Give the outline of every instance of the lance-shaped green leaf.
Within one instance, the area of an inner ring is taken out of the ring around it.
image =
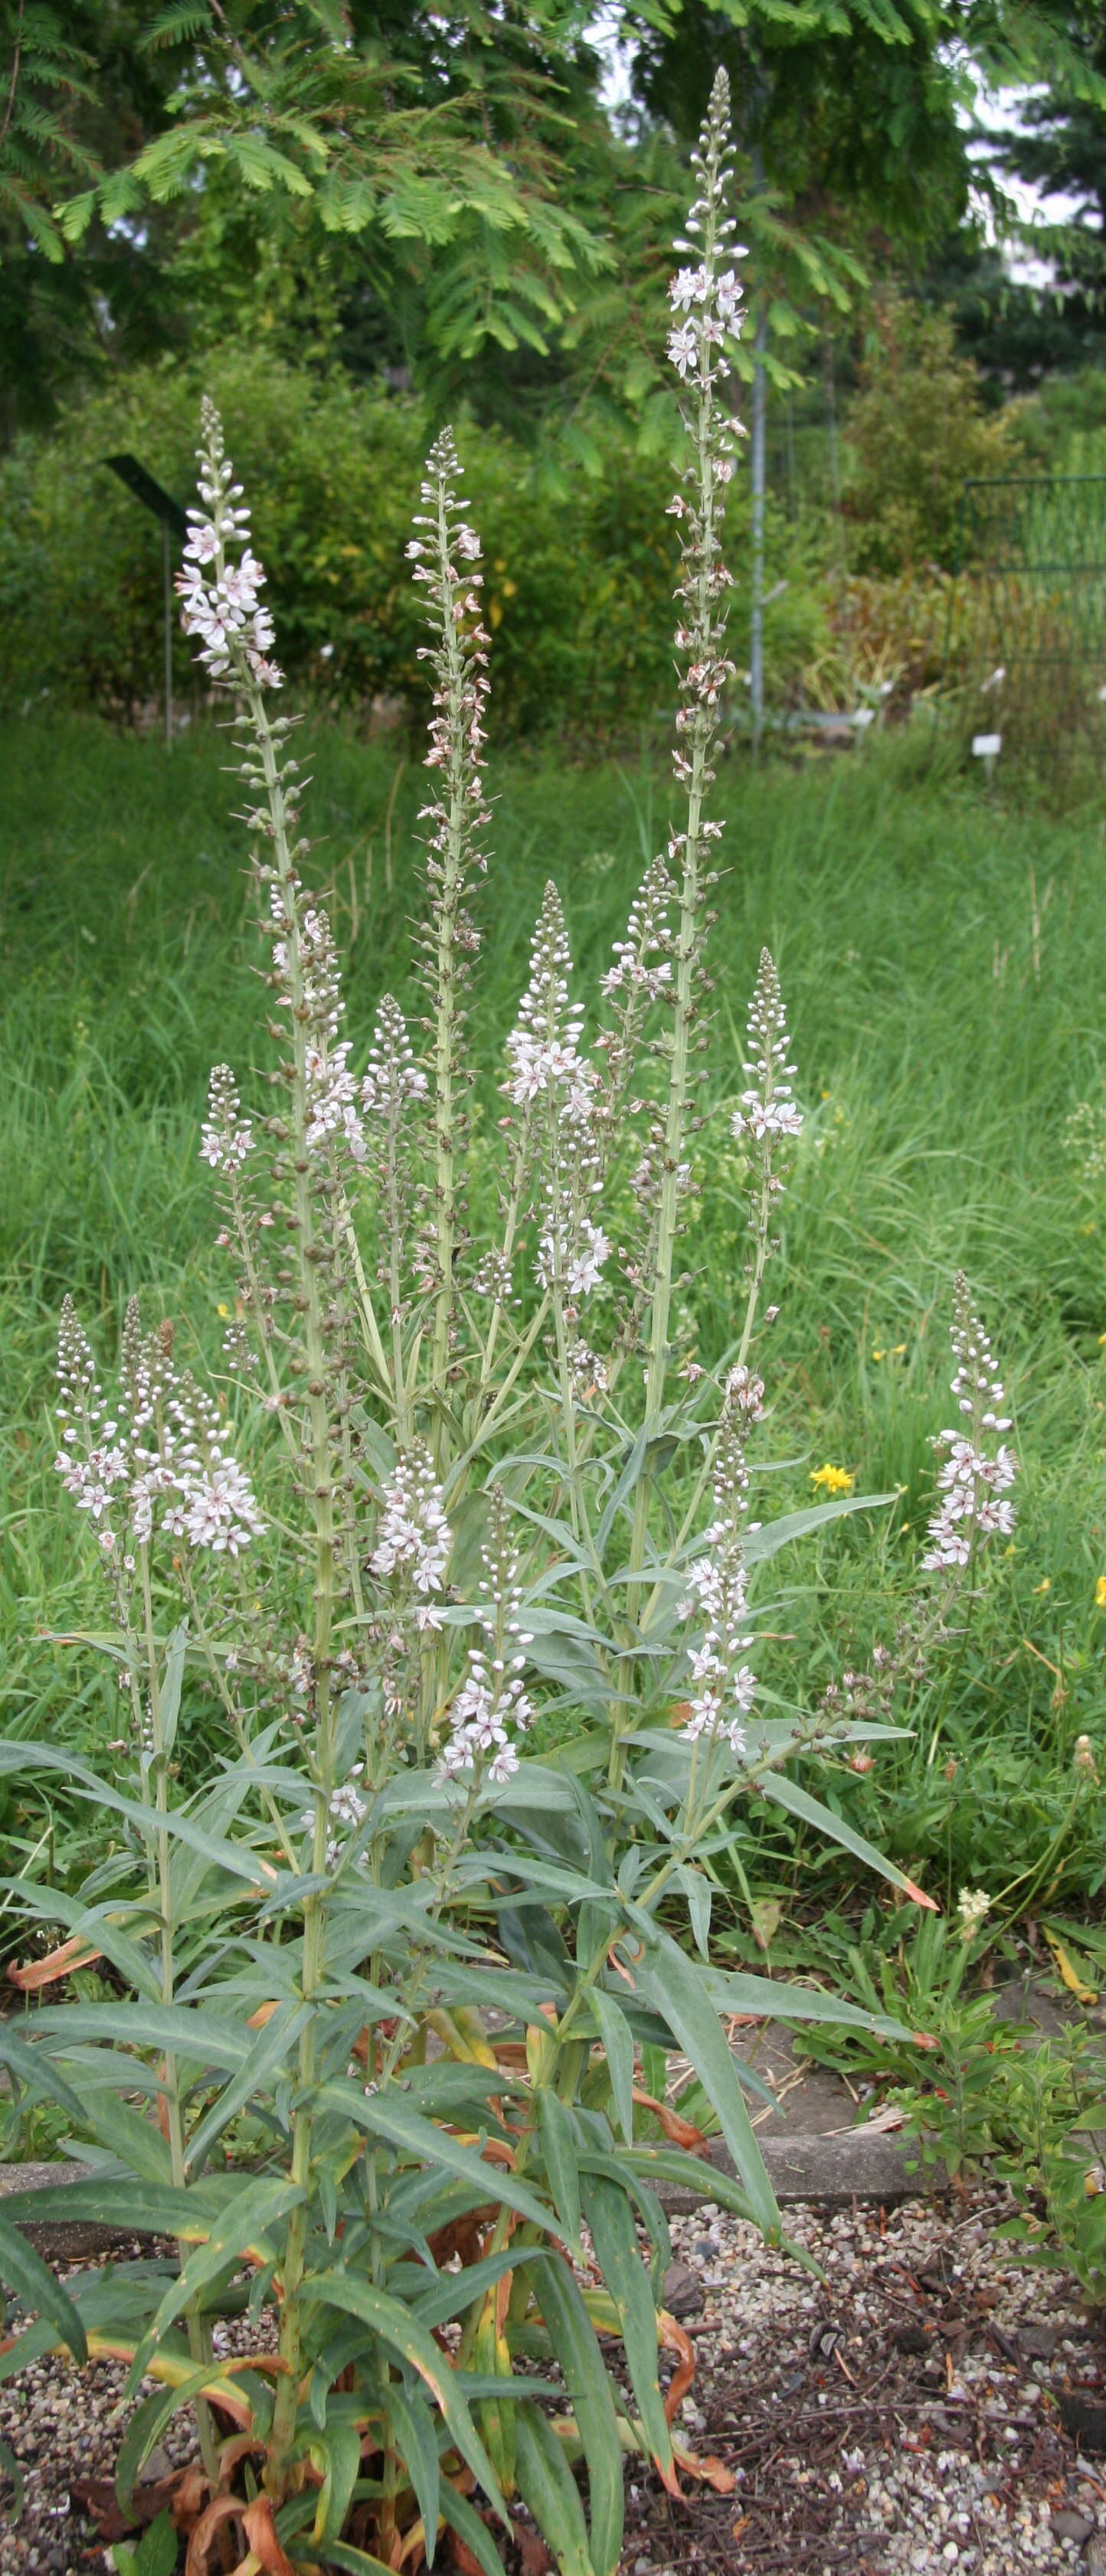
[[[6,1742],[0,1743],[0,1776],[29,1769],[62,1772],[76,1793],[119,1814],[145,1834],[167,1832],[180,1840],[213,1866],[255,1886],[261,1872],[261,1859],[245,1848],[207,1833],[181,1810],[162,1811],[124,1795],[76,1757],[51,1746]]]
[[[84,2325],[73,2301],[48,2267],[6,2216],[0,2216],[0,2277],[17,2295],[22,2304],[53,2324],[60,2338],[78,2362],[87,2360],[87,2345]]]
[[[934,1899],[923,1891],[862,1835],[858,1833],[828,1807],[782,1773],[771,1772],[765,1775],[761,1784],[764,1796],[831,1837],[926,1910],[939,1911]]]
[[[342,2111],[368,2135],[380,2137],[430,2168],[455,2173],[482,2192],[483,2197],[500,2199],[547,2235],[552,2212],[510,2171],[497,2164],[493,2169],[477,2152],[424,2118],[394,2090],[368,2096],[350,2082],[340,2079],[320,2087],[316,2098],[320,2108]]]
[[[314,2010],[313,2004],[289,2002],[281,2006],[262,2028],[235,2075],[189,2139],[187,2161],[193,2172],[202,2166],[212,2145],[236,2116],[288,2058]]]
[[[823,1525],[861,1511],[874,1511],[888,1508],[896,1499],[893,1493],[849,1496],[806,1507],[782,1516],[758,1529],[748,1529],[743,1538],[743,1549],[748,1564],[765,1561],[793,1540],[809,1535]]]
[[[836,2023],[903,2041],[917,2037],[906,2024],[888,2015],[866,2009],[830,1993],[786,1981],[775,1981],[749,1972],[726,1970],[711,1966],[703,1971],[708,1994],[719,2012],[748,2015],[798,2023]]]
[[[466,2497],[447,2479],[442,2482],[440,2492],[440,2511],[446,2524],[464,2543],[483,2572],[483,2576],[504,2576],[503,2563],[495,2547],[484,2521]]]
[[[129,2177],[122,2179],[98,2177],[94,2180],[24,2190],[4,2196],[4,2214],[12,2220],[36,2224],[43,2220],[87,2221],[119,2228],[122,2232],[165,2236],[206,2235],[211,2219],[192,2192],[150,2187]]]
[[[595,2576],[614,2576],[622,2548],[624,2513],[624,2478],[619,2431],[610,2379],[576,2280],[567,2264],[554,2257],[543,2264],[534,2288],[555,2355],[562,2371],[587,2463],[591,2558]]]
[[[614,2181],[585,2172],[581,2177],[582,2200],[604,2283],[619,2315],[626,2360],[646,2442],[663,2479],[672,2475],[672,2441],[660,2394],[657,2317],[649,2276],[639,2245],[633,2209],[626,2192]]]
[[[188,2058],[202,2064],[237,2068],[251,2053],[254,2035],[208,2008],[123,2001],[109,2004],[70,2004],[39,2009],[34,2023],[41,2042],[64,2054],[66,2040],[104,2039],[120,2049],[128,2047]]]
[[[316,2527],[321,2545],[341,2538],[361,2468],[361,2434],[355,2424],[330,2419],[314,2436],[309,2447],[313,2465],[323,2473]],[[414,2409],[405,2404],[401,2391],[395,2388],[390,2407],[393,2423],[400,2429],[402,2416],[411,2419],[402,2430],[400,2456],[410,2472],[412,2467],[411,2446],[418,2438],[413,2432]]]
[[[516,2427],[516,2470],[519,2490],[539,2530],[555,2558],[562,2576],[595,2576],[590,2557],[587,2529],[579,2493],[557,2435],[545,2415],[531,2404],[518,2408]]]
[[[172,2161],[170,2147],[153,2119],[144,2117],[131,2103],[114,2096],[106,2106],[91,2093],[85,2105],[82,2124],[100,2144],[116,2169],[122,2163],[144,2181],[155,2186],[172,2186]],[[126,2069],[119,2069],[121,2080],[126,2081]]]
[[[0,2018],[0,2063],[28,2087],[56,2101],[68,2114],[78,2128],[84,2124],[85,2106],[81,2099],[54,2066],[47,2051],[23,2039]]]
[[[633,2107],[634,2041],[624,2014],[614,1996],[598,1985],[590,1990],[588,2000],[604,2050],[618,2125],[627,2144],[633,2142]]]
[[[276,2177],[250,2182],[235,2192],[228,2205],[209,2222],[205,2241],[198,2245],[166,2292],[135,2355],[130,2378],[135,2385],[162,2337],[180,2314],[225,2269],[249,2254],[257,2265],[278,2260],[279,2249],[270,2233],[283,2218],[307,2197],[303,2186]]]
[[[634,1985],[642,2000],[654,2007],[666,2021],[677,2047],[690,2059],[717,2114],[723,2137],[750,2198],[758,2225],[774,2240],[778,2232],[779,2214],[730,2049],[706,1982],[707,1970],[689,1959],[665,1931],[639,1908],[628,1909],[643,1946],[643,1954],[630,1968]]]
[[[431,2329],[456,2318],[484,2297],[489,2288],[518,2266],[518,2256],[509,2246],[455,2272],[444,2272],[438,2275],[425,2290],[412,2289],[409,2300],[412,2313]]]
[[[186,1621],[179,1624],[170,1635],[167,1645],[165,1662],[158,1701],[162,1752],[168,1759],[176,1737],[188,1640],[188,1627]]]
[[[621,2160],[629,2172],[653,2187],[670,2186],[689,2189],[698,2199],[713,2201],[755,2224],[755,2214],[748,2194],[738,2180],[708,2160],[665,2142],[643,2144],[624,2154]]]
[[[404,2306],[360,2279],[337,2271],[307,2276],[304,2294],[324,2306],[341,2309],[359,2319],[379,2341],[406,2361],[426,2384],[440,2409],[453,2442],[503,2520],[507,2511],[466,2401],[458,2387],[451,2366],[425,2327]]]
[[[436,2424],[420,2391],[409,2395],[396,2378],[388,2378],[385,2402],[393,2436],[393,2446],[403,2463],[413,2486],[426,2537],[427,2556],[433,2548],[439,2518],[441,2485]],[[340,2536],[341,2524],[335,2526],[335,2536]]]
[[[571,2111],[549,2086],[543,2085],[537,2090],[536,2099],[540,2147],[550,2193],[565,2240],[575,2260],[583,2261],[577,2140]]]

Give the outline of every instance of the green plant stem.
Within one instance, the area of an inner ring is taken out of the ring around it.
[[[1031,1898],[1045,1878],[1069,1831],[1083,1794],[1083,1783],[1079,1781],[1061,1823],[1039,1861],[1008,1883],[992,1900],[992,1907],[996,1912],[1019,1887],[1024,1888],[1029,1881],[1030,1895],[1023,1896],[1020,1911],[1024,1915]]]
[[[753,1222],[755,1249],[750,1274],[743,1328],[732,1367],[745,1366],[751,1345],[770,1246],[770,1222],[771,1202],[766,1161]],[[713,1472],[718,1442],[717,1426],[705,1448],[702,1461],[672,1549],[673,1558],[677,1561],[694,1528]],[[662,1586],[655,1585],[643,1612],[641,1626],[645,1630],[662,1594]]]
[[[160,1819],[167,1817],[169,1798],[168,1757],[162,1722],[158,1650],[155,1636],[148,1546],[143,1542],[138,1551],[142,1595],[155,1805]],[[175,2000],[174,1926],[170,1839],[167,1823],[159,1823],[156,1838],[156,1873],[160,1930],[161,2002],[169,2009]],[[176,2056],[166,2052],[163,2062],[162,2086],[173,2186],[180,2192],[186,2187],[187,2162]],[[208,2476],[218,2480],[218,2442],[208,2402],[201,2397],[195,2400],[195,2414],[204,2467]],[[197,2298],[192,2298],[184,2311],[191,2359],[198,2366],[212,2362],[210,2338],[201,2316]],[[182,2269],[188,2259],[189,2247],[180,2239],[176,2248]]]
[[[181,1587],[188,1605],[193,1631],[202,1652],[212,1684],[222,1705],[243,1761],[252,1769],[256,1767],[245,1721],[208,1632],[187,1558],[182,1556],[180,1571]],[[257,1794],[278,1838],[286,1861],[293,1873],[299,1868],[298,1855],[293,1845],[279,1807],[271,1791],[262,1785]]]
[[[315,1687],[313,1878],[324,1878],[330,1796],[334,1785],[333,1717],[330,1667],[335,1596],[336,1548],[332,1435],[327,1398],[328,1359],[322,1278],[311,1179],[312,1163],[307,1141],[307,1025],[297,888],[290,837],[290,820],[274,735],[262,693],[252,685],[247,692],[250,726],[260,754],[271,825],[271,844],[287,926],[287,963],[293,1055],[291,1101],[294,1240],[305,1364],[303,1469],[313,1536],[312,1658]],[[278,2351],[284,2367],[277,2381],[265,2482],[272,2500],[280,2501],[296,2480],[290,2455],[295,2437],[303,2335],[302,2286],[307,2242],[307,2186],[311,2168],[317,2018],[310,2014],[299,2042],[298,2097],[292,2116],[291,2180],[305,2195],[289,2215],[285,2239]],[[309,2004],[318,1994],[323,1964],[324,1896],[318,1885],[303,1900],[302,1995]]]
[[[383,1344],[351,1212],[343,1192],[340,1205],[342,1239],[356,1289],[356,1305],[367,1352],[376,1371],[382,1391],[391,1403],[395,1400],[388,1360]]]
[[[457,1194],[455,1126],[459,1069],[458,1050],[461,1022],[457,999],[462,960],[456,931],[464,890],[466,853],[467,753],[462,721],[465,669],[461,631],[453,610],[453,585],[444,578],[450,555],[450,531],[444,478],[439,480],[437,541],[446,600],[441,621],[450,718],[445,779],[446,832],[434,912],[432,1064],[436,1281],[430,1383],[436,1403],[432,1442],[437,1472],[441,1477],[449,1456],[445,1404],[456,1303],[455,1277]]]
[[[675,958],[674,999],[654,1271],[645,1370],[645,1427],[654,1432],[661,1419],[668,1363],[670,1317],[682,1174],[689,1123],[692,1039],[696,1007],[699,958],[703,932],[702,821],[713,729],[711,713],[699,698],[696,702],[687,790],[687,820],[683,846]],[[712,436],[713,392],[707,349],[699,361],[695,422],[697,498],[700,527],[691,632],[708,635],[712,624],[712,580],[718,504]],[[646,1462],[635,1496],[630,1562],[632,1571],[643,1566],[647,1548],[651,1483]],[[704,191],[708,209],[701,258],[708,277],[713,273],[715,254],[714,190]],[[620,1772],[619,1723],[616,1715],[612,1764]],[[640,1602],[631,1590],[627,1611],[631,1624],[637,1620]]]

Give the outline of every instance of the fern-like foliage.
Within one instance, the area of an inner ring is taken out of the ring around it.
[[[5,0],[0,12],[3,41],[0,105],[0,214],[29,234],[39,252],[56,264],[64,257],[61,234],[50,210],[51,200],[76,176],[93,176],[96,164],[75,131],[75,109],[93,99],[91,56],[67,34],[62,12],[37,0]]]

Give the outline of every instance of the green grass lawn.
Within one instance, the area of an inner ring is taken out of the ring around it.
[[[789,1560],[770,1678],[807,1699],[893,1627],[910,1584],[931,1469],[927,1438],[948,1418],[946,1320],[953,1268],[966,1266],[1007,1373],[1023,1464],[1016,1549],[995,1567],[954,1662],[921,1693],[913,1742],[846,1789],[854,1818],[942,1894],[969,1880],[1018,1905],[1097,1906],[1104,1802],[1072,1769],[1075,1737],[1090,1733],[1106,1777],[1099,1573],[1106,1573],[1106,1185],[1086,1182],[1066,1131],[1078,1102],[1106,1104],[1106,847],[1097,816],[1050,820],[930,764],[926,735],[806,770],[723,768],[718,804],[729,820],[711,961],[716,980],[708,1097],[733,1093],[743,1013],[763,941],[773,948],[785,987],[808,1126],[785,1209],[774,1350],[775,1508],[810,1497],[810,1469],[833,1460],[874,1493],[904,1488],[893,1509],[844,1524]],[[43,1631],[97,1623],[96,1590],[51,1466],[51,1363],[57,1308],[67,1288],[110,1343],[127,1293],[180,1318],[181,1347],[213,1342],[226,1283],[197,1135],[210,1062],[225,1057],[247,1078],[259,1019],[242,836],[226,735],[198,730],[175,748],[62,718],[8,723],[2,743],[4,1373],[2,1619],[8,1731],[103,1739],[116,1731],[103,1681]],[[492,1114],[495,1059],[525,976],[529,928],[547,875],[562,888],[585,994],[622,927],[636,876],[666,835],[669,790],[656,765],[580,769],[520,760],[495,764],[493,848],[473,1024]],[[350,1022],[363,1054],[373,1002],[388,987],[410,1002],[408,924],[419,903],[414,819],[422,773],[397,751],[321,728],[310,735],[308,819],[349,966]],[[744,1212],[722,1116],[705,1127],[688,1311],[704,1357],[724,1348],[741,1294]],[[777,1828],[763,1846],[764,1888],[803,1906],[840,1881],[841,1856]],[[48,1826],[45,1812],[10,1792],[6,1818],[19,1850]]]

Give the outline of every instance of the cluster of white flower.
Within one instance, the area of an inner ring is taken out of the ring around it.
[[[398,1460],[395,1469],[384,1485],[376,1545],[370,1560],[371,1570],[380,1577],[406,1576],[415,1597],[415,1626],[422,1631],[441,1627],[440,1607],[452,1544],[452,1535],[427,1444],[418,1439]]]
[[[239,1096],[233,1073],[226,1064],[213,1067],[209,1081],[209,1116],[201,1128],[201,1157],[225,1178],[232,1178],[242,1169],[252,1149],[253,1131],[248,1121],[242,1117]]]
[[[726,1742],[736,1757],[744,1755],[746,1739],[743,1721],[753,1704],[757,1684],[751,1668],[741,1660],[754,1640],[744,1629],[748,1611],[744,1549],[747,1515],[748,1478],[744,1452],[749,1425],[763,1415],[764,1384],[744,1366],[732,1372],[727,1384],[713,1473],[714,1520],[704,1535],[704,1554],[688,1568],[688,1595],[679,1615],[704,1622],[702,1639],[690,1656],[692,1686],[684,1731],[691,1737]]]
[[[417,1065],[402,1011],[391,995],[383,996],[378,1007],[368,1066],[361,1085],[361,1104],[365,1113],[386,1121],[398,1117],[409,1102],[426,1099],[429,1089],[426,1073]]]
[[[584,1007],[570,1000],[568,981],[571,958],[559,895],[553,884],[547,884],[531,948],[531,977],[520,1002],[517,1022],[506,1042],[511,1071],[504,1089],[515,1105],[526,1107],[543,1093],[557,1095],[586,1115],[590,1108],[595,1079],[592,1067],[580,1051]]]
[[[245,1546],[265,1529],[248,1478],[234,1457],[223,1457],[216,1450],[180,1479],[181,1502],[165,1514],[164,1527],[168,1533],[181,1536],[192,1546],[237,1557]]]
[[[132,1573],[134,1547],[149,1544],[155,1531],[157,1506],[162,1503],[161,1527],[167,1536],[196,1548],[234,1557],[265,1529],[248,1478],[238,1461],[223,1448],[217,1408],[186,1379],[178,1382],[173,1371],[170,1335],[142,1339],[135,1304],[129,1308],[122,1353],[118,1403],[110,1414],[98,1382],[90,1349],[68,1297],[63,1305],[59,1334],[59,1411],[63,1445],[55,1463],[73,1500],[99,1524],[101,1551]]]
[[[992,1901],[988,1893],[982,1890],[964,1887],[958,1892],[957,1911],[960,1923],[960,1937],[965,1944],[969,1944],[989,1916]]]
[[[232,676],[265,687],[281,686],[282,675],[270,656],[274,637],[271,615],[258,601],[265,574],[249,546],[249,512],[242,504],[242,487],[233,481],[233,469],[224,451],[220,419],[206,399],[202,407],[203,440],[198,453],[200,468],[198,483],[204,509],[188,509],[191,530],[184,546],[185,567],[175,582],[183,603],[182,620],[186,634],[200,640],[199,659],[217,680]],[[236,562],[228,556],[228,548],[244,548]]]
[[[731,164],[728,79],[720,71],[713,86],[707,122],[693,160],[700,191],[687,219],[687,237],[676,240],[676,250],[695,259],[695,266],[679,268],[668,291],[674,318],[668,342],[669,359],[696,408],[684,418],[696,452],[684,481],[702,487],[694,500],[677,493],[669,512],[686,524],[677,597],[683,606],[676,641],[685,658],[676,730],[705,744],[713,731],[722,694],[735,669],[724,650],[727,593],[731,579],[722,560],[720,539],[726,488],[735,470],[735,450],[743,425],[717,402],[718,389],[732,371],[728,348],[740,334],[742,294],[733,260],[745,256],[724,205]],[[686,782],[691,778],[691,762],[680,740],[675,753],[676,777]]]
[[[944,1461],[937,1478],[941,1499],[927,1526],[928,1547],[922,1561],[926,1570],[937,1571],[968,1565],[977,1544],[997,1535],[1010,1536],[1014,1526],[1013,1505],[1002,1498],[1017,1477],[1017,1458],[999,1436],[1011,1428],[1010,1419],[1000,1412],[1005,1392],[995,1369],[988,1338],[971,1307],[967,1282],[959,1273],[954,1286],[952,1345],[956,1366],[951,1385],[961,1416],[968,1418],[967,1427],[948,1429],[937,1435],[934,1445]]]
[[[507,1535],[505,1509],[498,1485],[490,1491],[491,1533],[481,1552],[484,1574],[479,1586],[480,1604],[476,1614],[483,1642],[470,1648],[465,1674],[450,1710],[450,1736],[439,1760],[439,1774],[448,1780],[475,1774],[500,1785],[518,1769],[517,1739],[532,1723],[533,1709],[523,1683],[527,1647],[532,1640],[523,1627],[518,1555]]]
[[[352,1768],[345,1782],[334,1788],[328,1800],[328,1816],[333,1825],[342,1829],[328,1836],[326,1847],[326,1866],[332,1869],[338,1864],[350,1837],[357,1832],[368,1811],[369,1802],[357,1784],[363,1777],[364,1765],[358,1762]],[[309,1808],[300,1817],[302,1832],[313,1835],[315,1819],[313,1810]]]
[[[456,891],[470,866],[482,872],[486,866],[475,837],[489,820],[482,773],[489,637],[480,620],[481,548],[478,534],[463,518],[463,503],[455,489],[460,470],[453,434],[447,427],[431,447],[420,491],[422,505],[413,522],[422,533],[409,541],[406,552],[414,567],[414,580],[426,587],[429,618],[442,639],[419,649],[419,657],[432,663],[434,686],[426,767],[444,772],[444,797],[421,810],[420,819],[429,822],[428,869],[432,887],[441,885],[443,868],[459,860]],[[478,944],[472,926],[458,908],[451,928],[460,945],[472,949]],[[453,836],[460,831],[461,848],[453,848]]]
[[[507,1048],[511,1071],[504,1089],[529,1122],[538,1103],[545,1103],[549,1118],[540,1159],[542,1195],[536,1268],[539,1284],[574,1303],[598,1286],[612,1245],[589,1209],[600,1187],[601,1156],[596,1126],[597,1078],[595,1068],[580,1051],[582,1010],[569,999],[570,956],[560,898],[552,883],[547,884],[531,950],[531,974]]]
[[[360,1112],[358,1084],[347,1063],[352,1042],[338,1037],[344,1009],[334,935],[324,908],[308,900],[299,908],[296,928],[298,993],[290,953],[291,928],[279,886],[274,883],[270,890],[274,934],[273,969],[280,1005],[303,1018],[307,1032],[305,1054],[306,1096],[305,1144],[313,1154],[332,1138],[342,1136],[354,1161],[363,1162],[366,1148]]]
[[[664,858],[651,861],[629,911],[625,940],[614,942],[613,953],[616,961],[601,979],[601,991],[608,1000],[620,991],[653,1003],[672,986],[668,908],[673,886]]]
[[[747,1025],[750,1053],[743,1068],[750,1081],[731,1124],[735,1139],[749,1138],[770,1153],[772,1139],[797,1138],[802,1130],[803,1116],[791,1095],[795,1066],[787,1061],[789,1042],[778,977],[767,948],[762,953]],[[769,1184],[777,1194],[783,1183],[775,1174]]]
[[[611,1253],[611,1242],[604,1229],[574,1206],[574,1192],[564,1191],[561,1208],[551,1213],[540,1235],[536,1268],[539,1284],[548,1291],[558,1287],[572,1305],[593,1291],[601,1282],[604,1266]]]

